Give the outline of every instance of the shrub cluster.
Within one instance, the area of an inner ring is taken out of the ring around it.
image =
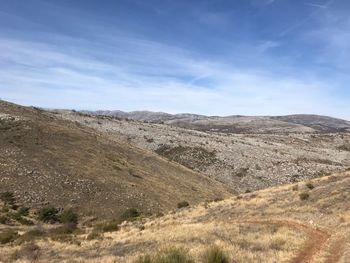
[[[44,207],[39,210],[38,215],[38,219],[41,221],[48,223],[53,223],[58,222],[58,216],[59,210],[56,208],[52,206],[47,206],[49,207]]]
[[[72,209],[68,209],[64,210],[60,213],[59,209],[56,208],[52,206],[47,206],[49,207],[44,207],[39,210],[38,213],[38,219],[41,221],[48,223],[54,223],[59,222],[65,224],[77,224],[78,222],[78,216]]]
[[[13,193],[8,191],[1,193],[0,196],[0,200],[4,202],[6,206],[7,205],[12,205],[10,206],[14,205],[15,201],[15,198]]]

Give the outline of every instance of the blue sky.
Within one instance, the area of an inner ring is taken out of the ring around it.
[[[173,113],[188,112],[212,115],[281,115],[295,113],[314,113],[350,119],[350,2],[346,0],[213,0],[209,1],[189,0],[102,0],[32,0],[28,1],[14,0],[0,0],[0,98],[22,104],[55,108],[141,110],[163,111]]]

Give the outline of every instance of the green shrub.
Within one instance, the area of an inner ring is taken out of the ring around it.
[[[5,216],[0,216],[0,224],[8,224],[9,222],[9,218]]]
[[[0,194],[0,199],[7,205],[14,205],[15,201],[15,198],[13,193],[8,191],[4,192]]]
[[[140,212],[135,208],[129,208],[131,209],[127,209],[120,217],[120,220],[123,221],[131,221],[135,219],[140,216]]]
[[[29,226],[34,225],[34,222],[33,221],[23,217],[19,217],[17,220],[17,222],[21,223],[20,224]]]
[[[4,230],[1,232],[0,233],[0,244],[6,244],[12,242],[17,239],[18,235],[18,233],[10,229],[8,230]]]
[[[14,220],[15,220],[21,224],[24,225],[32,225],[34,224],[33,221],[32,221],[21,216],[21,214],[17,212],[13,213],[8,213],[8,216]]]
[[[66,211],[65,209],[59,217],[59,220],[60,222],[65,224],[68,223],[72,223],[77,224],[78,222],[78,215],[75,213],[74,213],[72,209],[67,209]]]
[[[139,258],[136,262],[137,263],[194,263],[194,260],[188,255],[187,251],[181,248],[170,248],[168,249],[163,251],[159,251],[159,252],[153,255],[145,255]]]
[[[305,192],[299,194],[300,200],[307,200],[309,198],[309,194]]]
[[[49,206],[47,207],[41,208],[38,213],[38,219],[44,222],[49,223],[54,223],[58,221],[58,214],[59,210],[51,206]]]
[[[27,207],[20,207],[18,211],[18,214],[22,216],[28,216],[29,212],[29,208]]]
[[[225,254],[220,248],[216,246],[213,246],[208,249],[207,249],[203,255],[203,263],[228,263],[229,261],[228,257]]]
[[[178,203],[177,206],[178,208],[182,208],[190,206],[188,205],[190,204],[186,201],[182,201]]]

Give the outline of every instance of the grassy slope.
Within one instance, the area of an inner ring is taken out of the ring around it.
[[[76,207],[82,214],[104,217],[116,216],[129,207],[135,207],[145,213],[157,213],[176,207],[177,201],[186,200],[194,204],[204,200],[228,196],[226,188],[214,181],[181,166],[167,161],[154,154],[136,148],[128,144],[109,139],[93,130],[75,123],[58,119],[54,115],[38,109],[23,107],[0,101],[0,191],[13,191],[20,201],[31,206],[40,206],[50,203],[59,207],[70,206]]]
[[[344,263],[350,261],[350,172],[314,179],[311,183],[301,183],[277,187],[243,195],[218,202],[206,203],[171,213],[159,218],[144,219],[123,225],[121,230],[113,233],[105,233],[103,239],[91,240],[86,240],[86,236],[90,233],[91,229],[85,227],[85,232],[75,237],[74,243],[47,241],[37,241],[41,252],[38,262],[72,262],[73,258],[78,262],[134,262],[140,255],[168,247],[185,247],[197,262],[201,262],[203,251],[214,244],[220,247],[231,258],[231,262],[288,262],[295,263],[306,262],[333,263],[337,262]],[[5,246],[0,255],[8,259],[20,246]],[[300,193],[309,193],[309,198],[305,200],[300,199]]]

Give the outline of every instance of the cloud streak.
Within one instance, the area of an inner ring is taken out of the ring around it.
[[[319,113],[337,113],[333,103],[327,100],[327,84],[311,78],[302,80],[289,76],[277,76],[266,71],[241,69],[216,61],[203,60],[185,51],[158,43],[137,39],[124,39],[120,41],[127,46],[118,45],[118,48],[131,48],[134,54],[118,55],[111,60],[119,60],[120,63],[103,62],[90,55],[57,51],[55,47],[46,44],[9,39],[0,41],[0,49],[9,51],[0,54],[0,60],[9,67],[1,71],[0,76],[1,97],[24,104],[33,104],[48,107],[58,107],[88,109],[116,109],[127,110],[146,109],[158,111],[177,112],[195,112],[213,115],[245,114],[250,115],[263,115],[314,112],[317,108]],[[324,108],[328,103],[330,108]],[[153,59],[148,64],[148,59]]]
[[[273,39],[266,36],[245,41],[223,40],[227,49],[222,55],[209,54],[195,46],[181,45],[145,34],[137,33],[129,28],[109,27],[101,23],[86,23],[74,18],[84,30],[84,34],[74,36],[52,32],[40,31],[30,37],[16,36],[15,30],[10,34],[0,34],[0,97],[21,104],[60,108],[95,109],[145,110],[164,111],[172,113],[189,112],[211,115],[277,115],[297,113],[312,113],[330,115],[350,119],[350,108],[346,101],[349,95],[344,94],[342,86],[350,80],[340,74],[348,69],[349,63],[334,54],[340,51],[346,53],[349,38],[347,24],[341,27],[329,24],[300,36],[303,42],[319,40],[325,43],[325,49],[315,49],[316,59],[310,53],[299,65],[293,52],[286,51],[282,54],[278,53],[290,47],[283,37]],[[321,58],[325,58],[328,67],[336,67],[343,63],[342,71],[335,73],[327,69],[327,74],[320,70],[325,63]],[[225,15],[225,19],[206,21],[214,27],[225,24],[229,18]],[[212,17],[207,9],[203,16]],[[288,29],[287,34],[301,24]],[[314,65],[302,66],[301,63],[309,63]],[[202,26],[206,23],[199,21]]]

